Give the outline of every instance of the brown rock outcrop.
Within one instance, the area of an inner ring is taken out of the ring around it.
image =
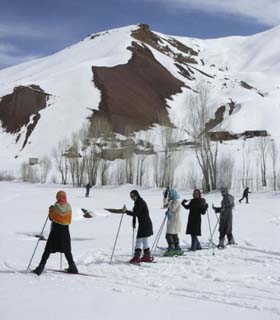
[[[176,78],[155,59],[151,51],[145,45],[141,46],[134,42],[131,47],[127,48],[133,53],[131,58],[127,64],[110,67],[92,67],[93,79],[96,86],[101,92],[101,100],[99,106],[99,111],[94,111],[92,119],[94,127],[94,122],[106,119],[114,132],[125,134],[149,128],[154,124],[172,126],[167,111],[168,105],[165,99],[171,99],[172,95],[182,92],[181,88],[184,86],[184,83]]]
[[[0,120],[5,131],[12,134],[15,134],[19,132],[23,126],[28,126],[26,136],[22,147],[23,149],[27,142],[28,138],[32,132],[40,118],[39,110],[46,108],[49,95],[42,90],[39,86],[35,85],[31,85],[29,86],[21,86],[15,87],[12,93],[8,95],[2,97],[0,101]],[[19,139],[19,135],[17,139]]]

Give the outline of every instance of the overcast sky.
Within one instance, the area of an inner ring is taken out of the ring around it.
[[[5,67],[38,57],[51,54],[79,41],[91,33],[143,22],[149,24],[153,30],[168,34],[179,35],[201,38],[215,38],[233,35],[249,35],[261,32],[280,24],[280,0],[103,0],[99,1],[94,0],[1,0],[0,21],[0,68]]]

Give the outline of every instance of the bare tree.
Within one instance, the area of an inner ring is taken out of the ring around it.
[[[72,136],[70,149],[71,151],[66,154],[67,157],[69,162],[70,172],[73,186],[76,186],[81,187],[84,183],[85,168],[86,160],[86,155],[84,146],[84,142],[86,138],[86,135],[87,131],[85,131],[83,127],[78,133],[74,133]]]
[[[262,186],[265,187],[267,186],[267,180],[266,176],[267,164],[266,164],[269,145],[267,137],[261,137],[257,139],[256,146],[257,153],[259,157],[260,161],[261,172]]]
[[[65,139],[61,141],[60,140],[57,147],[53,150],[52,154],[55,160],[56,166],[57,169],[61,176],[61,183],[66,185],[67,183],[69,167],[69,165],[66,157],[64,156],[65,152],[69,146],[67,139]]]
[[[275,141],[272,140],[269,147],[269,153],[271,157],[272,162],[273,176],[273,190],[276,191],[277,189],[277,168],[278,152],[279,154],[278,149],[276,144]]]
[[[177,143],[180,137],[180,131],[171,127],[163,126],[159,128],[160,132],[159,134],[160,138],[160,150],[156,150],[156,154],[153,156],[154,178],[155,185],[158,187],[166,187],[174,185],[174,177],[176,168],[182,160],[182,153],[177,148]]]
[[[232,184],[233,171],[234,165],[234,161],[232,157],[228,156],[223,156],[219,161],[219,169],[217,179],[217,186],[220,188],[225,187],[229,189],[231,188]]]
[[[136,171],[135,156],[133,155],[134,145],[133,143],[128,143],[127,149],[128,147],[128,153],[131,154],[125,161],[126,182],[132,184],[134,183],[135,177],[137,173]]]
[[[126,182],[126,177],[125,164],[125,160],[117,160],[116,167],[113,174],[112,179],[113,183],[117,185],[125,184]]]
[[[26,162],[23,162],[20,169],[21,175],[21,179],[25,182],[30,182],[34,183],[35,182],[39,182],[40,180],[38,173],[37,167],[35,165],[34,167],[30,165]]]
[[[142,186],[143,184],[143,177],[145,172],[144,167],[145,160],[147,159],[147,155],[143,154],[139,154],[141,155],[137,155],[136,159],[137,163],[136,165],[137,171],[136,180],[136,184]]]
[[[39,161],[40,169],[40,182],[42,183],[46,183],[48,175],[51,169],[52,165],[51,160],[46,156],[45,156]]]
[[[250,145],[247,144],[246,141],[243,141],[242,152],[242,175],[241,179],[242,183],[242,188],[243,188],[247,187],[249,182],[250,178],[249,179],[251,161],[250,160],[250,156],[251,152]]]
[[[198,92],[196,96],[192,95],[189,99],[188,103],[189,111],[187,122],[186,130],[193,139],[196,145],[195,152],[198,163],[202,171],[203,176],[204,180],[204,191],[208,192],[217,188],[217,168],[218,146],[218,142],[211,142],[208,131],[206,127],[206,123],[210,120],[209,99],[209,88],[205,84],[201,84],[198,88]]]
[[[106,160],[102,159],[99,166],[100,170],[101,181],[101,185],[108,185],[109,177],[109,169],[111,165],[111,161]]]
[[[187,180],[187,185],[188,189],[192,189],[191,190],[195,189],[199,187],[199,177],[197,173],[198,172],[194,170],[194,166],[191,162],[188,168],[186,180]]]
[[[85,158],[85,165],[88,181],[92,184],[90,185],[95,185],[97,181],[98,169],[101,162],[101,157],[102,149],[106,147],[107,145],[106,141],[108,141],[110,137],[113,142],[113,135],[111,127],[105,119],[99,118],[94,121],[88,128],[88,134],[84,144],[85,152],[84,154]]]

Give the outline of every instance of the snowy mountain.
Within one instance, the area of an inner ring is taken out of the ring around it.
[[[0,71],[0,166],[5,167],[5,163],[16,157],[21,160],[30,157],[39,157],[50,152],[59,140],[70,136],[90,120],[93,124],[100,119],[106,120],[115,132],[125,134],[149,129],[156,125],[179,125],[187,107],[187,97],[196,92],[197,86],[202,82],[207,82],[211,88],[209,101],[213,118],[208,127],[213,131],[213,139],[222,140],[234,139],[268,134],[280,142],[280,132],[278,122],[280,115],[280,64],[279,60],[280,48],[280,26],[250,37],[234,37],[206,40],[171,36],[151,31],[147,25],[140,24],[90,35],[82,41],[53,55],[5,69]],[[221,134],[215,132],[215,126],[222,122]]]

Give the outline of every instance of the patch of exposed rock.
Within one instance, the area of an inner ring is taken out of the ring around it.
[[[172,95],[182,92],[181,88],[185,86],[184,83],[176,78],[155,59],[151,51],[145,45],[141,46],[135,42],[127,49],[132,51],[132,56],[128,63],[112,67],[92,67],[93,76],[93,80],[96,86],[101,92],[101,100],[99,106],[99,111],[94,111],[91,121],[93,126],[103,121],[108,123],[114,132],[120,133],[126,135],[132,132],[150,128],[155,124],[172,126],[167,111],[168,106],[167,99],[172,99]]]
[[[250,90],[254,91],[261,96],[264,97],[264,94],[262,93],[256,88],[250,85],[244,81],[240,81],[240,86],[248,90]]]
[[[151,31],[149,25],[143,23],[138,25],[140,27],[136,30],[132,31],[131,36],[137,40],[147,44],[164,54],[173,58],[179,63],[186,64],[198,64],[194,57],[198,55],[198,52],[173,38],[169,38],[163,39]],[[174,47],[182,53],[177,53],[170,48]],[[171,47],[170,47],[168,44],[170,43]]]
[[[0,120],[2,124],[3,129],[7,132],[13,134],[19,133],[22,127],[27,126],[27,130],[22,149],[26,144],[29,137],[36,126],[40,118],[39,110],[46,108],[49,94],[45,93],[38,85],[33,84],[28,86],[21,86],[15,87],[12,93],[5,96],[1,97],[0,104]],[[18,134],[17,141],[18,141],[20,137]]]

